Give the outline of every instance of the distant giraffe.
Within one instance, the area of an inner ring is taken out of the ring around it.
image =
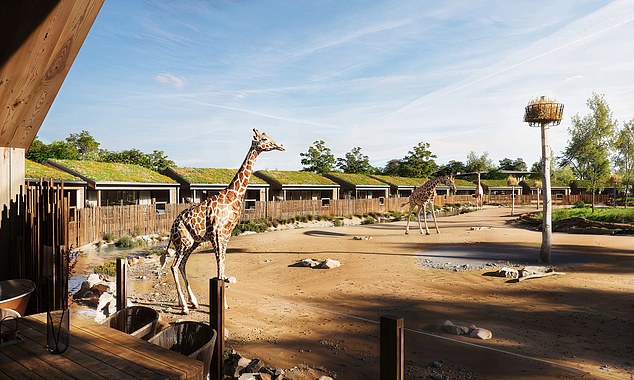
[[[481,181],[480,172],[476,173],[478,174],[475,192],[476,204],[476,210],[482,209],[483,207],[483,197],[484,193],[483,189],[481,185]]]
[[[451,186],[455,193],[455,182],[452,176],[442,176],[426,181],[422,186],[415,188],[409,198],[408,202],[410,206],[407,216],[406,234],[409,233],[410,216],[416,206],[418,206],[417,216],[420,233],[423,233],[420,217],[421,212],[423,212],[426,232],[428,236],[430,233],[427,222],[426,214],[428,206],[430,208],[437,233],[440,233],[437,223],[434,207],[434,200],[436,196],[436,187],[441,184]]]
[[[217,277],[224,280],[224,263],[227,246],[233,230],[239,220],[242,204],[253,168],[254,162],[260,153],[273,150],[284,150],[283,146],[269,138],[266,134],[253,129],[254,133],[252,144],[242,165],[228,187],[208,199],[181,212],[175,219],[171,228],[170,241],[174,246],[176,253],[171,269],[173,274],[179,299],[179,304],[182,308],[183,313],[188,313],[188,307],[178,279],[178,270],[182,274],[189,297],[194,309],[198,308],[198,303],[189,284],[186,272],[186,263],[190,255],[202,242],[211,241],[214,250],[217,263]],[[161,269],[165,268],[167,248],[161,259]]]

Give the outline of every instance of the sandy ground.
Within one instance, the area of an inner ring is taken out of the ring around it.
[[[406,379],[426,379],[434,372],[450,379],[492,378],[507,379],[598,378],[633,379],[634,358],[634,237],[581,235],[555,233],[553,237],[553,263],[564,275],[517,282],[484,275],[492,269],[458,271],[429,268],[427,264],[451,263],[447,267],[473,262],[464,258],[486,255],[478,264],[500,260],[537,264],[542,233],[515,226],[509,208],[490,207],[477,212],[439,219],[441,234],[420,235],[415,222],[408,236],[404,234],[404,221],[360,226],[306,228],[233,237],[230,243],[226,263],[226,274],[239,280],[227,289],[226,325],[229,331],[227,345],[248,357],[258,357],[270,366],[286,368],[301,366],[314,369],[311,374],[324,372],[338,379],[378,379],[379,318],[388,315],[405,318]],[[161,320],[188,319],[208,320],[209,278],[215,276],[215,260],[208,247],[191,256],[188,263],[188,275],[202,308],[185,317],[177,313],[176,294],[171,274],[158,279],[150,274],[145,280],[131,280],[133,300],[162,309]],[[492,330],[493,338],[487,341],[446,334],[438,327],[446,320],[463,325],[474,325]],[[342,267],[324,270],[288,266],[304,258],[340,260]],[[354,236],[370,236],[369,240],[354,240]]]

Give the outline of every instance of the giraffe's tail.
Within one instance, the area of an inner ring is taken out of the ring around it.
[[[160,262],[161,266],[159,272],[159,276],[165,267],[167,260],[168,252],[170,245],[171,243],[172,245],[172,240],[170,236],[170,240],[169,240],[167,245],[160,258]]]
[[[408,202],[402,204],[401,207],[403,207],[411,203],[411,200],[406,201]]]

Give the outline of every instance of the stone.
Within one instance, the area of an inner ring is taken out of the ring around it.
[[[267,373],[264,373],[260,372],[259,374],[260,380],[272,380],[272,375]]]
[[[433,372],[429,377],[430,379],[435,380],[442,380],[445,378],[442,375],[435,372]]]
[[[93,273],[94,274],[90,274],[85,282],[87,282],[87,288],[91,288],[96,284],[102,281],[102,280],[99,274]],[[82,288],[84,286],[83,282],[82,284]]]
[[[312,268],[317,266],[321,264],[320,263],[312,259],[302,259],[291,266],[302,267],[310,267]]]
[[[110,286],[106,284],[102,283],[100,283],[92,286],[91,290],[96,294],[100,295],[107,292],[110,292]]]
[[[97,306],[97,313],[95,317],[95,322],[100,323],[108,317],[116,312],[116,302],[113,295],[110,293],[103,293],[99,298]]]
[[[323,375],[321,376],[316,380],[333,380],[333,378],[328,376]]]
[[[237,281],[236,277],[231,276],[231,277],[226,278],[225,277],[224,282],[233,284],[236,283],[237,283]]]
[[[140,261],[139,258],[135,257],[128,259],[129,266],[130,265],[137,265],[139,262]]]
[[[239,376],[238,380],[260,380],[260,374],[258,373],[244,373]]]
[[[505,267],[504,267],[500,269],[495,273],[500,277],[511,278],[515,279],[519,278],[519,271],[513,268]]]
[[[263,365],[262,361],[258,358],[254,358],[249,362],[247,366],[245,366],[244,370],[240,372],[247,373],[254,373],[259,372],[259,371]]]
[[[470,337],[475,338],[486,340],[491,339],[492,337],[492,333],[490,330],[473,326],[472,325],[469,334]]]
[[[443,323],[442,327],[445,332],[457,335],[464,335],[469,334],[469,328],[465,326],[459,326],[454,324],[449,320],[448,320]]]
[[[322,269],[331,269],[336,268],[341,266],[340,262],[336,260],[333,260],[328,258],[320,264],[319,265],[317,268]]]

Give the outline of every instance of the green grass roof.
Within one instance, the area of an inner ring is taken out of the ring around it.
[[[191,184],[228,184],[231,182],[238,171],[238,169],[219,168],[196,168],[174,167],[170,167],[170,169],[181,177],[187,182]],[[266,184],[266,182],[254,175],[250,175],[249,184]]]
[[[380,181],[367,175],[362,174],[344,173],[332,172],[327,174],[331,176],[356,186],[389,186],[384,182]]]
[[[77,173],[83,177],[95,182],[111,182],[134,183],[177,183],[168,177],[151,170],[135,164],[111,163],[92,161],[62,160],[55,159],[49,160],[60,166],[67,168]]]
[[[562,187],[569,187],[567,186],[569,185],[562,181],[552,180],[551,178],[551,186]],[[527,184],[530,188],[535,187],[535,182],[538,180],[534,179],[525,179],[523,182]]]
[[[25,162],[25,178],[48,178],[56,180],[77,181],[82,181],[81,178],[75,176],[71,174],[58,169],[47,166],[27,159]]]
[[[508,184],[506,179],[493,180],[487,179],[488,180],[481,179],[481,184],[486,186],[489,187],[511,187]],[[515,186],[518,188],[519,184]]]
[[[423,178],[403,177],[398,176],[376,175],[371,176],[383,182],[387,183],[394,186],[420,186],[427,181],[427,178]]]
[[[269,179],[282,185],[321,185],[336,186],[337,184],[330,179],[312,172],[302,171],[291,171],[269,170],[261,170],[256,172],[256,174],[264,176]]]
[[[456,186],[469,187],[474,187],[475,189],[476,184],[470,181],[465,180],[461,179],[455,179],[455,184]]]

